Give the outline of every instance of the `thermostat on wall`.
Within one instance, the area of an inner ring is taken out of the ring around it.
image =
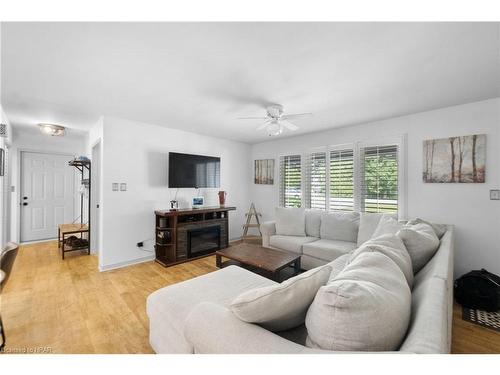
[[[500,190],[490,190],[490,200],[500,200]]]

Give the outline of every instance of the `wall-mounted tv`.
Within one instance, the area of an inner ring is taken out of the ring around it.
[[[169,181],[168,183],[170,188],[216,188],[220,187],[220,157],[217,157],[169,152]]]

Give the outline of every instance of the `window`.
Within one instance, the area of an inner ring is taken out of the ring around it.
[[[327,194],[327,156],[326,152],[317,152],[309,155],[308,162],[308,166],[306,180],[307,181],[306,188],[308,192],[308,204],[307,206],[313,209],[319,209],[326,210]]]
[[[400,164],[404,162],[404,156],[402,152],[405,142],[404,136],[386,142],[363,144],[352,144],[337,146],[330,148],[318,148],[311,152],[303,155],[298,154],[280,157],[280,206],[285,207],[300,207],[330,211],[350,211],[380,213],[398,213],[400,217],[405,217],[404,182],[404,175]]]
[[[361,198],[362,199],[361,210],[367,212],[398,212],[398,145],[391,145],[389,146],[379,146],[367,147],[361,150],[361,165],[362,175]]]
[[[289,156],[284,156],[280,158],[280,203],[282,207],[301,207],[302,187],[302,180],[301,175],[302,171],[301,162],[301,155],[291,155]]]
[[[343,150],[335,150],[330,152],[330,187],[329,210],[354,211],[354,153],[352,149],[345,149]]]

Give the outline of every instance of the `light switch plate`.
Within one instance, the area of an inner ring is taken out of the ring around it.
[[[490,190],[490,200],[500,200],[500,190]]]
[[[117,183],[112,183],[112,191],[119,191],[119,184]]]
[[[120,183],[120,191],[126,191],[127,189],[127,184],[125,183]]]

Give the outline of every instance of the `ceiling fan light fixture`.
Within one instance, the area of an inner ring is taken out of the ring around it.
[[[65,134],[65,127],[60,125],[45,123],[38,124],[40,131],[44,134],[52,136],[64,136]]]
[[[277,122],[272,122],[274,123],[269,124],[266,129],[268,136],[276,136],[280,135],[283,131],[283,127]]]

